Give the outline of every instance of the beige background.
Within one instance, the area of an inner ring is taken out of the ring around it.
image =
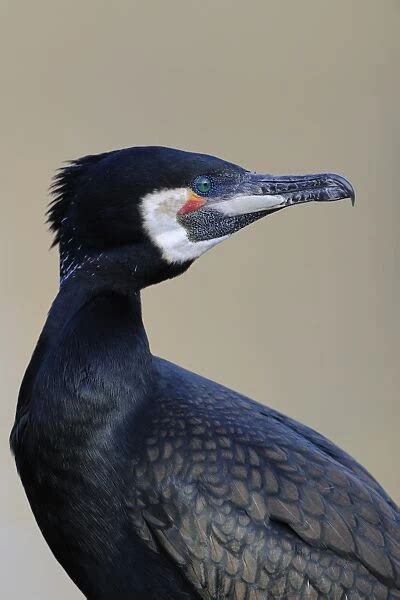
[[[3,598],[72,599],[81,597],[53,558],[35,526],[7,447],[19,383],[57,286],[57,254],[48,250],[50,239],[43,224],[47,186],[56,167],[67,158],[134,144],[159,144],[212,153],[254,169],[275,172],[334,170],[349,176],[358,192],[358,204],[307,205],[284,211],[245,230],[201,259],[184,277],[144,292],[144,313],[153,351],[274,406],[323,432],[365,464],[395,498],[400,501],[399,444],[399,266],[400,0],[160,1],[2,1],[0,19],[1,103],[1,285],[1,420],[0,578]]]

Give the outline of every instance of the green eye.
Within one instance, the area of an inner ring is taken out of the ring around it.
[[[209,193],[212,188],[212,182],[210,178],[206,176],[198,176],[194,181],[193,187],[195,192],[196,192],[203,195]]]

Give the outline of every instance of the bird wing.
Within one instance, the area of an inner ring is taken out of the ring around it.
[[[145,438],[145,452],[135,465],[134,483],[129,500],[129,509],[135,531],[153,550],[167,555],[182,571],[200,597],[209,599],[228,598],[255,600],[263,598],[346,598],[346,594],[357,590],[358,597],[388,598],[388,590],[400,589],[400,515],[372,477],[348,456],[318,434],[227,389],[163,362],[159,365],[162,384],[159,397],[153,408],[151,434]]]

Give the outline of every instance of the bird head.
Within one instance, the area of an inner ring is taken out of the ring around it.
[[[135,261],[135,269],[146,273],[143,286],[181,273],[199,256],[237,231],[259,219],[287,207],[312,201],[323,202],[349,198],[354,202],[354,191],[349,182],[342,176],[330,173],[279,176],[254,172],[212,156],[161,147],[134,147],[79,159],[60,170],[53,186],[54,197],[48,212],[51,228],[56,232],[55,241],[59,243],[65,278],[98,260],[101,265],[100,256],[124,257],[123,262]]]

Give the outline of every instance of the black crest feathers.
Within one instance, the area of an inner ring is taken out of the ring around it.
[[[80,186],[88,176],[91,167],[101,161],[101,160],[110,153],[104,153],[102,154],[85,156],[81,158],[67,162],[66,166],[59,168],[53,180],[50,189],[51,200],[46,213],[48,223],[51,231],[54,232],[53,247],[60,242],[61,229],[64,221],[67,217],[68,211],[75,197]]]

